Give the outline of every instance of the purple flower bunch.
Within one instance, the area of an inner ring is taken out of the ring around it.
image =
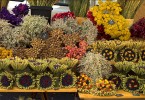
[[[4,6],[0,12],[0,19],[9,20],[7,21],[13,25],[17,26],[20,25],[21,21],[22,23],[22,17],[28,14],[29,10],[28,6],[25,4],[19,4],[18,6],[14,6],[16,7],[12,9],[14,10],[12,10],[14,14],[11,14]]]
[[[29,9],[28,5],[24,4],[19,4],[18,6],[14,6],[16,7],[12,9],[14,10],[12,10],[15,15],[15,16],[19,17],[18,16],[22,17],[28,14],[29,10]]]

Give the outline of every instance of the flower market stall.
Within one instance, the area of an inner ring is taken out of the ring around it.
[[[6,8],[2,8],[0,12],[0,92],[72,92],[79,93],[80,98],[84,99],[105,98],[145,98],[145,39],[144,27],[145,23],[145,17],[130,25],[126,18],[132,18],[133,14],[124,10],[128,8],[122,8],[122,1],[114,2],[111,0],[107,0],[103,3],[102,0],[98,0],[100,5],[93,6],[88,11],[88,4],[84,8],[85,12],[82,13],[82,7],[78,15],[76,15],[77,11],[73,6],[75,2],[70,6],[72,11],[75,10],[75,13],[69,12],[58,13],[53,16],[50,25],[46,17],[37,15],[27,15],[29,11],[29,7],[24,4],[20,4],[13,9],[11,14]],[[136,11],[143,2],[139,0],[133,11]],[[124,3],[125,7],[131,5],[131,3],[136,4],[136,2],[131,2],[130,1]],[[78,18],[82,15],[87,17],[80,21]],[[79,0],[85,5],[83,1],[88,2],[88,0]]]

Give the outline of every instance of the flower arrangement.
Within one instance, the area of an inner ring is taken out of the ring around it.
[[[27,39],[29,39],[30,42],[33,38],[38,37],[39,37],[41,33],[46,31],[47,24],[47,20],[43,17],[38,16],[34,15],[32,16],[25,16],[23,19],[23,23],[21,24],[22,26],[26,31],[25,35]]]
[[[28,2],[29,2],[31,6],[49,6],[50,7],[54,5],[58,0],[28,0]]]
[[[16,7],[12,9],[12,10],[15,15],[15,16],[20,17],[22,17],[28,14],[29,10],[29,9],[28,5],[24,4],[19,4],[18,6],[14,6]]]
[[[63,19],[64,21],[69,18],[74,18],[75,20],[75,16],[73,12],[68,12],[70,11],[67,12],[57,13],[52,17],[52,21],[55,21],[57,19]]]
[[[14,6],[16,7],[12,9],[14,10],[12,10],[14,14],[11,14],[6,8],[2,8],[2,10],[0,12],[0,18],[5,20],[9,20],[7,21],[13,25],[17,26],[20,25],[21,21],[22,23],[22,17],[28,14],[29,10],[28,6],[25,4],[19,4],[18,6]]]
[[[23,89],[31,89],[35,87],[35,81],[34,77],[35,79],[34,75],[30,74],[31,73],[23,72],[25,73],[17,74],[16,75],[16,86],[17,84],[18,88]]]
[[[13,85],[14,81],[14,79],[13,75],[9,74],[11,73],[6,72],[2,72],[0,75],[0,88],[9,89],[11,89]]]
[[[123,79],[123,90],[130,92],[137,91],[139,91],[141,87],[141,83],[139,78],[136,76],[130,76]]]
[[[88,12],[88,17],[92,20],[96,21],[96,24],[100,26],[98,27],[101,28],[102,32],[100,32],[100,33],[104,33],[105,31],[105,34],[111,36],[112,40],[113,39],[128,40],[130,37],[130,33],[128,28],[128,24],[123,16],[119,15],[119,14],[121,10],[121,8],[118,3],[114,2],[110,1],[112,0],[105,1],[107,2],[102,2],[102,0],[99,0],[99,6],[95,6],[91,8],[89,14]],[[103,27],[101,26],[102,24],[103,26]],[[99,34],[99,30],[98,32]],[[107,37],[106,35],[105,37]],[[90,13],[91,12],[93,13]],[[93,15],[90,15],[91,14]]]
[[[106,58],[103,58],[100,54],[96,54],[89,52],[87,53],[86,54],[80,61],[80,65],[79,63],[80,68],[80,72],[85,74],[92,79],[93,82],[95,82],[100,79],[106,76],[110,73],[112,69],[111,65],[107,62],[108,61],[104,59]]]
[[[86,42],[90,45],[95,41],[98,34],[96,33],[98,33],[96,27],[97,26],[94,26],[92,22],[88,19],[86,20],[83,22],[82,21],[81,28],[82,26],[81,36],[82,38],[86,38]]]
[[[80,17],[85,17],[87,12],[89,8],[90,2],[90,0],[71,0],[69,6],[71,12],[74,12],[75,16]]]
[[[130,18],[128,19],[134,18],[134,16],[139,8],[140,8],[140,6],[143,2],[145,0],[117,0],[117,1],[120,5],[122,9],[122,10],[121,14],[126,18]]]
[[[121,89],[123,85],[123,78],[127,77],[126,76],[121,74],[116,73],[112,73],[107,76],[109,81],[111,81],[115,84],[116,88],[117,89]]]
[[[54,80],[52,74],[48,73],[44,73],[37,75],[36,82],[37,88],[40,89],[52,89],[54,86]]]
[[[71,72],[71,70],[69,70],[67,71],[61,75],[60,80],[60,87],[65,88],[70,88],[75,87],[76,83],[76,79],[77,81],[75,73]]]
[[[81,25],[78,25],[77,21],[73,18],[69,18],[65,19],[65,20],[61,18],[62,19],[57,19],[51,23],[51,24],[50,28],[54,29],[58,29],[58,28],[63,30],[64,32],[64,33],[68,34],[73,33],[79,33],[81,29],[80,26]]]
[[[133,37],[137,38],[141,38],[145,39],[145,33],[144,35],[145,27],[144,29],[145,21],[144,23],[145,19],[145,18],[141,18],[141,19],[132,25],[130,29],[131,35]]]
[[[28,65],[28,61],[25,59],[23,59],[16,57],[12,60],[10,60],[10,63],[13,69],[17,71],[26,69],[26,68]]]
[[[66,55],[66,56],[70,58],[81,59],[86,52],[88,44],[87,45],[86,41],[83,40],[79,42],[79,46],[77,47],[78,46],[73,47],[69,46],[66,46],[65,49],[69,51]]]
[[[96,88],[90,92],[93,93],[94,95],[101,96],[112,96],[116,94],[116,88],[115,84],[111,81],[109,81],[106,79],[101,79],[97,81],[96,84]]]
[[[48,65],[47,61],[39,59],[35,59],[37,60],[29,60],[29,64],[32,69],[37,72],[41,72],[45,71],[45,70],[48,66]]]
[[[93,87],[93,83],[92,79],[85,74],[81,73],[80,76],[77,77],[77,81],[76,84],[79,92],[86,93],[90,93],[91,88]]]

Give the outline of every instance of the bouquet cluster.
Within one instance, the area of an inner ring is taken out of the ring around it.
[[[19,4],[18,6],[14,6],[16,7],[12,9],[14,10],[12,10],[14,14],[11,14],[6,8],[2,8],[2,10],[0,12],[0,19],[9,20],[7,21],[13,25],[17,25],[16,26],[20,24],[22,21],[22,17],[28,14],[29,10],[28,6],[25,4]]]
[[[56,21],[54,20],[59,19],[61,18],[65,20],[66,19],[71,18],[75,18],[75,16],[73,12],[65,12],[61,13],[57,13],[52,17],[52,21]]]
[[[118,3],[114,2],[110,1],[112,0],[107,0],[106,2],[102,2],[102,0],[99,0],[99,6],[96,6],[92,7],[88,13],[88,16],[94,23],[95,24],[99,25],[100,30],[102,30],[102,32],[100,32],[100,34],[105,32],[105,34],[110,36],[113,39],[128,40],[130,37],[130,33],[128,28],[128,24],[124,17],[123,16],[119,14],[121,10],[121,8]],[[105,37],[107,37],[106,35]],[[99,30],[98,31],[99,33]],[[104,34],[103,35],[104,37]]]

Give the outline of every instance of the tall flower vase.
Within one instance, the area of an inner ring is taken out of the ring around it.
[[[32,6],[30,7],[31,11],[31,15],[38,15],[43,16],[47,19],[50,24],[51,20],[51,13],[53,9],[52,7],[42,6]]]

